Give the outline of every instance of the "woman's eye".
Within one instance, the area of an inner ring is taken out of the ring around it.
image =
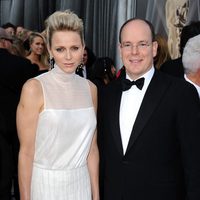
[[[59,52],[63,52],[64,50],[64,48],[57,48],[56,51]]]
[[[80,48],[75,46],[73,47],[71,47],[72,52],[73,51],[76,51]]]

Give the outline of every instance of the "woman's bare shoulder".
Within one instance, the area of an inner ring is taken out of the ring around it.
[[[90,87],[91,93],[91,94],[93,101],[94,107],[97,108],[97,89],[96,85],[89,80],[88,81]]]
[[[28,80],[27,80],[23,86],[23,89],[21,89],[27,93],[31,94],[34,93],[38,93],[42,91],[42,89],[40,81],[36,80],[38,79],[33,78]]]
[[[23,86],[21,96],[21,101],[34,104],[43,104],[43,94],[42,87],[40,81],[34,78],[27,80]]]

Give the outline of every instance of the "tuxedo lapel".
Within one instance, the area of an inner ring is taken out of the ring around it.
[[[115,89],[113,89],[113,98],[110,100],[112,101],[111,108],[113,108],[109,110],[111,110],[110,116],[113,116],[109,118],[113,119],[112,120],[111,127],[112,134],[118,150],[121,155],[123,155],[123,150],[121,136],[120,132],[119,119],[120,104],[121,100],[122,93],[121,86],[121,81],[119,80],[118,79]]]
[[[133,127],[131,135],[129,141],[127,149],[127,151],[129,150],[136,140],[141,133],[144,127],[149,120],[160,101],[160,100],[167,89],[169,85],[169,83],[162,80],[162,75],[157,71],[155,71],[155,73],[151,81],[144,97],[140,108]]]

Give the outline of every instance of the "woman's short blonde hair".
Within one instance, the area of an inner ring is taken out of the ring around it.
[[[50,48],[51,46],[51,42],[54,32],[59,31],[72,31],[77,32],[80,36],[83,46],[84,44],[84,34],[83,21],[73,12],[69,10],[64,10],[66,11],[57,11],[55,12],[46,19],[45,23],[46,31],[47,44]]]

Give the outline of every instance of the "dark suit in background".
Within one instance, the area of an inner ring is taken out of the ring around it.
[[[92,50],[86,46],[84,50],[83,58],[82,62],[77,68],[75,73],[82,77],[86,78],[90,80],[93,78],[92,75],[92,66],[96,59],[96,57]]]
[[[30,62],[30,61],[24,58],[10,54],[6,49],[0,47],[0,77],[1,75],[0,82],[0,92],[1,96],[0,101],[0,121],[1,127],[0,131],[1,143],[0,141],[1,149],[1,158],[0,162],[1,162],[0,172],[1,176],[0,181],[0,199],[4,200],[3,195],[10,193],[11,185],[11,176],[16,178],[17,174],[17,165],[19,144],[17,135],[16,126],[16,110],[20,95],[22,86],[26,80],[36,75],[37,69]],[[15,182],[17,185],[17,180]],[[16,190],[18,189],[16,185]],[[4,198],[7,199],[7,197]]]
[[[200,150],[200,103],[196,89],[190,84],[183,80],[172,77],[155,70],[149,84],[146,90],[130,134],[127,147],[125,151],[122,141],[123,137],[123,132],[121,132],[120,114],[121,110],[120,106],[123,93],[122,88],[124,76],[112,82],[104,91],[103,97],[99,103],[98,108],[98,128],[100,151],[101,149],[100,161],[103,166],[102,170],[102,174],[104,182],[104,200],[189,200],[196,200],[200,199],[200,158],[199,154]],[[153,58],[156,54],[157,44],[154,40],[154,34],[152,25],[147,21],[136,19],[129,19],[122,27],[120,31],[120,51],[123,62],[126,69],[126,77],[135,80],[152,72]],[[130,113],[129,108],[124,110]],[[123,96],[130,99],[131,96]]]
[[[162,64],[160,70],[161,71],[168,74],[176,77],[181,78],[183,79],[184,77],[184,70],[182,60],[182,56],[178,58],[173,60],[169,60]]]
[[[5,200],[10,200],[10,196],[11,190],[10,192],[11,186],[11,182],[13,174],[14,167],[13,166],[12,148],[6,133],[5,126],[6,123],[4,118],[2,114],[0,112],[0,199]]]
[[[179,78],[184,78],[184,69],[182,61],[182,56],[184,48],[188,40],[193,37],[199,34],[200,34],[200,21],[195,21],[197,22],[191,22],[190,24],[183,27],[180,38],[180,52],[181,56],[179,58],[172,60],[167,61],[161,65],[160,70],[163,72]]]

